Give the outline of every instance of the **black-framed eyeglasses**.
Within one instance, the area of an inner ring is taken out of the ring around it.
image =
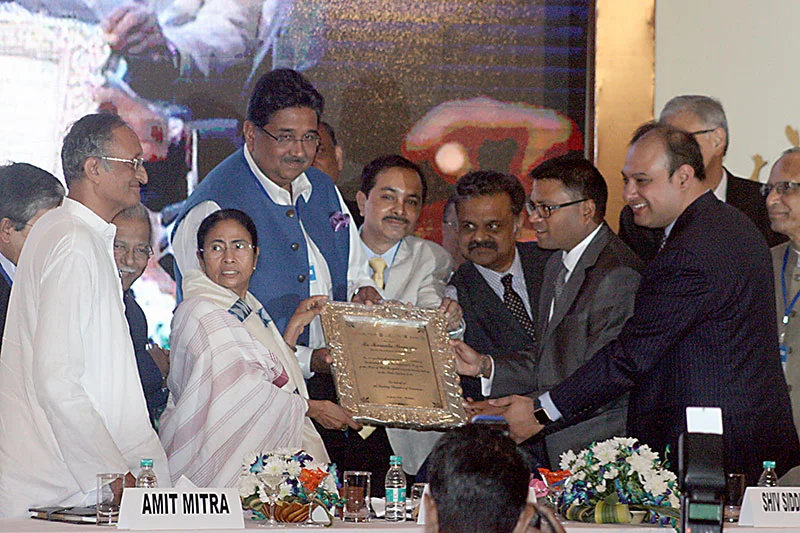
[[[800,188],[800,182],[781,181],[773,184],[769,183],[762,184],[760,188],[761,196],[767,197],[773,189],[780,195],[795,194]]]
[[[276,136],[269,132],[261,126],[256,126],[265,134],[277,142],[278,146],[282,148],[287,148],[297,142],[300,142],[304,147],[316,149],[320,143],[320,139],[319,135],[312,133],[305,133],[299,138],[289,133],[282,133]]]
[[[715,127],[713,128],[695,131],[693,132],[689,132],[690,135],[694,136],[709,133],[714,131],[718,128]]]
[[[113,246],[114,254],[116,255],[127,256],[132,251],[135,259],[140,260],[146,260],[153,254],[153,250],[150,245],[129,247],[129,246],[123,243],[119,243],[115,242]]]
[[[126,163],[132,166],[135,173],[141,168],[143,168],[144,159],[143,157],[139,157],[128,159],[121,158],[101,155],[102,156],[98,156],[100,159],[105,160]]]
[[[530,199],[526,199],[525,207],[528,214],[532,216],[535,212],[541,218],[549,218],[553,211],[569,206],[577,204],[589,200],[586,198],[581,199],[565,203],[555,205],[539,204],[534,204]]]

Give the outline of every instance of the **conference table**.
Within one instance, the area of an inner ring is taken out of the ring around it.
[[[22,532],[27,533],[97,533],[103,531],[111,531],[115,528],[103,528],[90,524],[74,524],[21,518],[23,519],[0,519],[0,533]],[[390,524],[381,520],[358,524],[344,523],[337,519],[331,528],[311,528],[318,531],[336,531],[336,533],[362,533],[395,531],[406,533],[423,533],[423,527],[412,522]],[[571,522],[564,522],[567,533],[674,533],[674,530],[653,525],[631,525],[609,524],[602,525]],[[738,530],[737,533],[800,533],[800,523],[795,527],[774,527],[764,528],[740,527],[734,524],[724,526],[727,531]],[[254,522],[246,522],[245,530],[271,530],[260,526]],[[233,530],[203,530],[204,533],[229,533]],[[286,527],[279,530],[286,532],[295,530],[300,531],[306,528]]]

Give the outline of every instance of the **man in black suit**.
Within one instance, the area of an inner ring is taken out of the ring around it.
[[[32,226],[43,213],[61,204],[65,193],[63,185],[50,173],[27,163],[14,163],[0,167],[0,346],[2,346],[2,337],[11,289],[17,262],[24,243]]]
[[[520,182],[516,177],[491,171],[475,171],[465,175],[457,182],[455,202],[459,227],[459,248],[466,260],[452,277],[446,295],[458,301],[462,308],[466,329],[464,341],[478,351],[500,357],[504,354],[521,351],[533,352],[536,325],[538,320],[538,303],[545,265],[552,252],[542,250],[534,243],[517,243],[516,239],[523,222],[523,208],[526,195]],[[479,399],[483,397],[479,381],[466,376],[461,382],[465,397]],[[503,280],[510,274],[511,285],[524,308],[514,312],[508,306],[505,286]]]
[[[520,395],[489,401],[494,408],[503,410],[515,440],[524,441],[555,420],[578,421],[617,395],[630,391],[627,426],[628,434],[664,454],[668,446],[674,455],[679,435],[686,430],[685,409],[689,406],[721,407],[723,420],[726,471],[745,473],[749,485],[756,484],[763,460],[775,460],[780,474],[800,462],[800,445],[794,428],[786,383],[782,374],[778,350],[771,259],[764,240],[741,212],[719,201],[705,185],[702,156],[694,136],[666,125],[648,124],[636,131],[622,172],[625,180],[624,199],[632,207],[636,223],[648,227],[665,227],[666,241],[646,270],[636,295],[634,312],[617,339],[609,343],[570,377],[535,400]],[[459,372],[475,375],[480,367],[481,355],[457,348]]]
[[[760,194],[760,183],[734,176],[723,167],[723,159],[729,145],[729,135],[726,117],[721,102],[709,97],[698,95],[682,95],[671,99],[663,108],[660,117],[661,122],[690,133],[697,141],[701,150],[706,175],[705,186],[712,190],[718,199],[731,205],[743,212],[759,229],[771,247],[786,241],[786,237],[772,230],[764,201]],[[664,234],[663,228],[647,228],[636,224],[630,206],[625,206],[620,214],[619,236],[646,262],[651,261],[656,254]]]

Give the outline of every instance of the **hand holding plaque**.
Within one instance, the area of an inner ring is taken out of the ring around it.
[[[341,405],[355,413],[353,419],[361,422],[416,429],[442,429],[466,423],[466,417],[462,404],[461,391],[454,358],[447,333],[445,316],[441,311],[388,303],[376,306],[367,306],[350,303],[333,302],[328,304],[321,316],[327,344],[333,358],[332,373]]]

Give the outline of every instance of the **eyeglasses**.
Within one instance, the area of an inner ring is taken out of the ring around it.
[[[218,258],[224,256],[229,249],[228,244],[218,242],[214,242],[208,249],[200,248],[199,251],[206,254],[210,258]],[[235,241],[231,243],[229,243],[231,247],[230,249],[233,254],[237,256],[244,256],[251,250],[255,249],[254,245],[245,241]]]
[[[693,136],[709,133],[714,131],[718,128],[713,128],[701,130],[690,132],[688,133]]]
[[[320,138],[317,134],[311,133],[307,133],[298,138],[289,133],[282,133],[277,136],[272,134],[260,126],[256,126],[265,134],[277,142],[278,146],[282,148],[287,148],[297,142],[300,142],[305,148],[317,148],[320,143]]]
[[[768,183],[762,184],[760,190],[762,196],[767,197],[773,189],[780,195],[794,195],[800,188],[800,182],[793,182],[783,181],[772,184]]]
[[[132,250],[135,259],[140,260],[146,260],[153,254],[153,250],[151,246],[136,246],[131,248],[124,244],[115,242],[113,246],[114,254],[118,256],[127,256]]]
[[[105,160],[126,163],[132,166],[135,173],[143,166],[144,161],[144,157],[138,157],[131,159],[118,158],[118,157],[105,156],[98,156],[100,159]]]
[[[589,200],[585,198],[565,203],[555,205],[539,204],[535,204],[528,199],[526,199],[525,207],[528,214],[532,216],[535,212],[541,218],[549,218],[553,211],[569,206],[577,204]]]

